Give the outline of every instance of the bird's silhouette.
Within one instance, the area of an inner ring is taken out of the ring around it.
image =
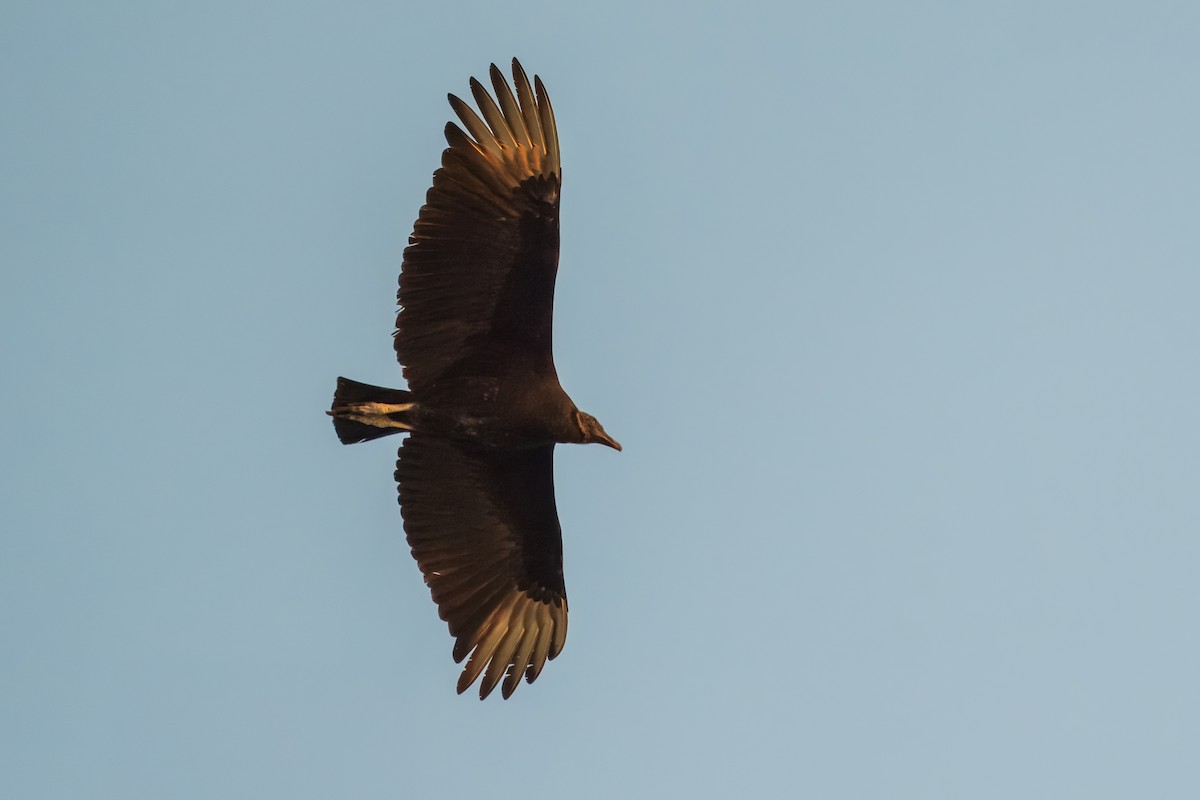
[[[563,647],[567,629],[567,603],[562,566],[561,532],[555,504],[553,458],[556,443],[600,443],[621,450],[592,415],[580,412],[559,384],[552,353],[553,300],[559,253],[560,152],[554,113],[542,82],[535,76],[532,86],[517,59],[512,60],[515,94],[494,64],[489,71],[495,98],[474,78],[469,84],[480,113],[452,94],[448,100],[466,130],[451,122],[444,129],[448,144],[403,256],[394,344],[409,389],[388,389],[339,378],[330,415],[341,442],[348,444],[406,431],[395,474],[406,535],[440,613],[456,640],[452,654],[457,663],[470,656],[457,685],[460,694],[482,675],[480,698],[499,686],[507,699],[523,677],[531,683]]]

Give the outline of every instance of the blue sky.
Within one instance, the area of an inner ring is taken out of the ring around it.
[[[0,319],[4,458],[0,464],[0,782],[18,798],[519,797],[542,791],[570,797],[1089,798],[1195,796],[1200,735],[1198,359],[1200,266],[1200,12],[1193,3],[513,4],[509,3],[5,3],[0,19]],[[392,480],[394,441],[341,447],[325,415],[336,375],[398,386],[390,342],[400,255],[444,143],[445,95],[515,55],[546,81],[557,112],[564,157],[563,244],[555,332],[558,368],[565,387],[626,449],[560,448],[557,479],[572,616],[565,652],[509,702],[455,696],[451,643],[404,543]]]

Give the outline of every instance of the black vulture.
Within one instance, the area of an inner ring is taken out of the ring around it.
[[[462,694],[482,673],[481,700],[502,682],[502,697],[509,698],[523,677],[531,683],[563,647],[567,629],[567,603],[562,566],[562,541],[552,481],[555,443],[599,443],[621,450],[592,415],[580,412],[559,384],[552,354],[553,299],[559,252],[560,151],[553,110],[540,78],[531,83],[516,58],[512,63],[515,94],[494,64],[489,69],[495,100],[475,78],[469,83],[481,116],[452,93],[448,100],[467,131],[450,122],[444,131],[448,144],[402,258],[394,347],[409,389],[387,389],[339,378],[330,414],[340,440],[347,445],[405,431],[395,473],[407,541],[455,642],[452,655],[457,663],[470,656],[456,688]]]

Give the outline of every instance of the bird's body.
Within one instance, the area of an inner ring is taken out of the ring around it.
[[[553,492],[553,451],[555,443],[600,443],[621,449],[592,416],[579,411],[559,383],[552,355],[553,294],[558,262],[558,216],[561,175],[555,118],[541,82],[535,78],[536,93],[514,58],[515,95],[493,64],[490,72],[496,100],[474,79],[470,84],[483,119],[452,94],[449,99],[470,135],[451,123],[446,127],[447,149],[412,234],[401,271],[395,348],[410,389],[387,389],[340,378],[331,412],[339,438],[348,444],[400,432],[410,433],[400,450],[396,476],[408,540],[441,613],[456,638],[455,661],[472,654],[459,682],[460,693],[483,673],[480,695],[484,698],[503,679],[502,695],[509,697],[523,674],[530,683],[561,649],[567,632],[560,532]]]

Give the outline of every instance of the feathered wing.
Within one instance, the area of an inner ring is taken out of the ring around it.
[[[557,656],[564,645],[567,627],[567,604],[562,569],[562,544],[553,488],[553,445],[525,450],[507,451],[475,447],[413,432],[400,448],[396,476],[407,538],[441,616],[456,639],[453,654],[456,663],[471,655],[456,687],[461,694],[482,674],[479,697],[484,698],[503,680],[502,695],[508,699],[523,676],[532,683],[548,660]]]
[[[448,391],[447,380],[529,372],[538,377],[554,373],[551,336],[554,288],[559,250],[559,195],[561,175],[557,132],[552,107],[541,81],[536,76],[532,87],[521,65],[513,59],[515,94],[495,65],[489,70],[496,100],[473,78],[470,86],[480,114],[452,94],[448,99],[467,130],[448,122],[445,133],[448,143],[405,252],[398,296],[400,306],[394,345],[410,389],[427,399],[438,390]]]

